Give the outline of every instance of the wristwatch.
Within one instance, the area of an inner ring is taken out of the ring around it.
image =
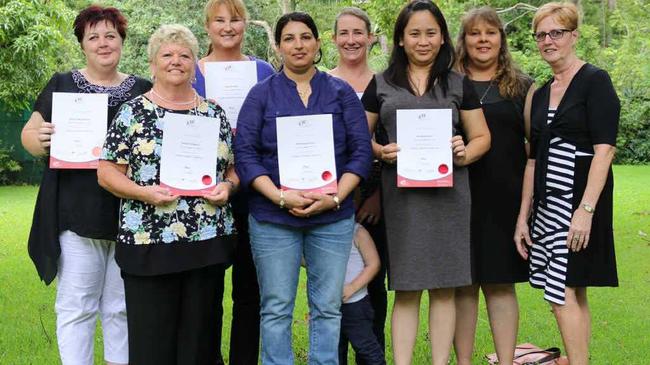
[[[285,206],[285,204],[284,193],[282,189],[280,189],[279,191],[280,197],[279,206],[282,210]]]
[[[339,195],[333,195],[332,198],[335,203],[336,203],[336,207],[334,209],[335,211],[340,209],[340,200],[338,196]]]
[[[592,214],[595,212],[595,208],[590,205],[586,203],[584,203],[581,205],[584,210],[589,213]]]

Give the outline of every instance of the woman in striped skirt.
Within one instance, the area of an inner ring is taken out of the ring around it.
[[[588,348],[591,329],[586,286],[618,286],[614,249],[612,225],[612,200],[613,180],[611,165],[614,155],[620,108],[620,103],[608,74],[604,71],[579,59],[574,52],[579,33],[577,29],[579,20],[577,7],[570,3],[549,3],[539,8],[533,20],[534,38],[542,57],[551,67],[554,77],[535,92],[532,103],[531,151],[525,173],[521,207],[514,238],[519,253],[529,260],[530,284],[544,290],[544,297],[552,306],[571,365],[589,364]]]

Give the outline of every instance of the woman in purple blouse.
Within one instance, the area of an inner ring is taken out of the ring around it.
[[[275,40],[284,61],[281,71],[259,83],[250,91],[241,109],[247,111],[239,115],[235,150],[236,168],[243,187],[249,189],[249,218],[251,246],[259,280],[261,297],[262,364],[292,364],[291,330],[292,318],[301,260],[304,255],[307,267],[307,284],[310,312],[310,361],[317,363],[336,363],[338,359],[338,339],[340,327],[340,307],[345,273],[354,227],[354,210],[350,193],[369,172],[371,161],[370,137],[363,108],[354,91],[346,82],[317,70],[314,65],[320,58],[320,42],[316,25],[311,17],[304,13],[289,13],[279,18],[275,31]],[[294,190],[280,190],[276,121],[277,117],[311,115],[328,114],[332,116],[334,147],[338,185],[337,193],[332,195]]]

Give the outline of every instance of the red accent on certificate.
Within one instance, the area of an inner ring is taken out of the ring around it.
[[[280,182],[281,188],[285,190],[293,190],[310,191],[328,194],[336,193],[338,188],[337,181],[333,133],[333,123],[331,114],[320,114],[316,115],[310,115],[276,118],[277,141]]]
[[[162,118],[163,130],[160,170],[160,186],[167,187],[174,195],[189,196],[201,196],[209,193],[215,188],[217,180],[216,171],[218,152],[219,138],[220,124],[219,119],[201,116],[182,114],[168,113]]]
[[[52,116],[51,121],[55,126],[55,132],[51,138],[49,166],[53,169],[97,169],[99,158],[106,133],[108,114],[108,94],[65,93],[55,92],[52,95]]]
[[[451,146],[452,130],[452,120],[451,109],[399,109],[397,113],[397,143],[400,148],[397,159],[397,186],[401,188],[453,187],[453,158]]]

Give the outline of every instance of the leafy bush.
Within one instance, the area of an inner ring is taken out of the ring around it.
[[[11,184],[14,180],[15,176],[18,172],[22,170],[21,166],[17,161],[13,160],[11,156],[12,148],[2,148],[2,141],[0,141],[0,185],[6,185]]]

